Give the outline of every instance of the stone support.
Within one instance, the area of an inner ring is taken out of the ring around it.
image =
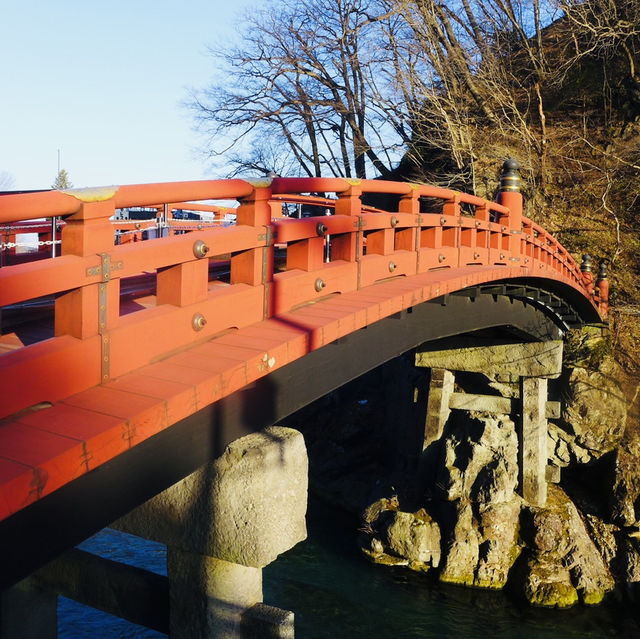
[[[504,344],[467,338],[439,341],[436,348],[425,345],[416,351],[415,366],[432,368],[432,379],[430,388],[423,450],[431,443],[440,438],[444,424],[451,409],[511,414],[520,413],[519,445],[520,451],[520,482],[522,497],[534,506],[543,506],[546,502],[548,477],[551,481],[558,481],[558,473],[547,468],[547,417],[557,417],[560,412],[559,402],[547,402],[548,378],[558,378],[562,370],[562,341],[533,342]],[[453,393],[453,375],[450,371],[476,372],[502,382],[520,381],[520,401],[513,398]]]
[[[429,350],[424,347],[416,352],[416,366],[461,371],[482,373],[501,381],[518,381],[520,377],[537,377],[554,378],[560,375],[562,367],[562,341],[537,342],[506,344],[479,343],[477,339],[473,341],[459,341],[451,342],[451,347]]]
[[[299,432],[292,429],[274,426],[233,441],[222,456],[166,490],[116,522],[112,527],[166,544],[168,548],[168,569],[170,600],[170,637],[240,637],[243,613],[262,601],[262,568],[306,537],[307,474],[308,464],[304,439]],[[261,636],[269,636],[266,625]]]
[[[253,567],[249,567],[202,555],[198,555],[173,548],[168,548],[167,559],[167,570],[169,581],[170,615],[170,638],[175,639],[191,639],[195,637],[213,637],[221,639],[230,639],[240,637],[243,613],[262,600],[262,569]]]
[[[445,424],[450,412],[449,406],[454,387],[454,376],[452,372],[448,370],[439,368],[432,368],[427,405],[427,410],[424,434],[423,451],[432,443],[440,439]]]
[[[521,480],[522,495],[526,501],[535,506],[542,506],[546,505],[547,491],[546,473],[547,465],[547,422],[545,413],[547,397],[547,380],[539,377],[522,378],[521,382],[522,420],[520,432],[521,469]]]

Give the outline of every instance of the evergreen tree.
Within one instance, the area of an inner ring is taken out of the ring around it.
[[[69,189],[74,187],[69,178],[68,172],[64,169],[60,169],[52,186],[53,189],[62,190]]]

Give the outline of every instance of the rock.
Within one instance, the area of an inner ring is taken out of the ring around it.
[[[563,608],[572,606],[579,601],[577,590],[572,584],[569,569],[549,562],[539,561],[529,561],[527,577],[524,586],[524,593],[527,600],[534,605]]]
[[[479,558],[474,581],[474,586],[490,588],[501,588],[506,585],[509,572],[519,555],[521,548],[518,542],[519,516],[521,509],[521,501],[513,498],[511,501],[488,505],[480,512],[479,525],[480,535]]]
[[[593,458],[598,458],[618,445],[624,433],[626,418],[626,405],[624,395],[619,385],[611,375],[598,371],[593,371],[580,367],[575,367],[570,371],[567,383],[568,397],[563,409],[562,418],[573,430],[576,444],[588,450]]]
[[[518,479],[518,444],[514,423],[506,416],[474,414],[457,416],[445,440],[442,465],[438,473],[438,481],[446,499],[452,503],[449,516],[444,518],[446,525],[446,554],[439,579],[446,582],[501,589],[506,583],[509,571],[521,551],[517,540],[518,523],[522,500],[515,492]]]
[[[617,526],[607,523],[600,518],[588,513],[585,517],[585,523],[590,536],[604,560],[609,565],[618,552],[618,545],[616,539],[616,534],[619,530]]]
[[[433,567],[438,567],[440,560],[440,530],[438,526],[427,514],[423,509],[416,513],[396,512],[390,519],[385,532],[387,546],[393,554],[407,559],[411,562],[416,562],[424,564],[429,564]]]
[[[621,534],[618,544],[618,553],[612,565],[618,579],[627,584],[636,583],[640,582],[640,554],[637,540],[633,539],[626,535]]]
[[[390,499],[384,498],[377,500],[363,512],[363,524],[360,545],[362,552],[375,562],[386,565],[403,565],[417,571],[426,572],[432,567],[438,567],[440,560],[440,529],[423,508],[414,513],[399,511],[396,497]]]
[[[602,556],[589,536],[587,529],[575,505],[558,486],[550,485],[547,504],[544,508],[527,507],[523,535],[528,548],[529,557],[524,577],[523,591],[529,602],[536,605],[564,607],[575,603],[578,596],[585,604],[597,604],[616,585]],[[576,590],[577,596],[572,593],[572,588]]]
[[[450,534],[446,549],[444,564],[439,579],[444,582],[467,585],[473,585],[475,578],[475,573],[479,557],[479,536],[477,530],[477,525],[474,524],[472,507],[469,502],[460,501],[456,502],[456,523]]]
[[[610,493],[609,504],[611,521],[620,526],[625,527],[633,526],[638,520],[638,514],[636,510],[636,503],[640,494],[640,476],[638,472],[640,465],[640,442],[631,442],[625,448],[621,447],[616,449],[613,461],[613,481]]]

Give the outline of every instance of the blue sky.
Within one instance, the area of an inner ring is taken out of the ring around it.
[[[13,177],[15,189],[49,188],[57,173],[58,148],[61,152],[61,162],[75,187],[197,179],[216,177],[196,150],[202,139],[193,130],[193,119],[182,103],[187,99],[189,87],[203,88],[215,74],[214,60],[207,54],[207,47],[234,40],[236,19],[253,0],[109,0],[0,0],[0,87],[0,174],[7,172]]]

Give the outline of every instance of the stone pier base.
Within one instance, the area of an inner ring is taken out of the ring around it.
[[[519,415],[520,491],[525,500],[535,506],[542,506],[546,504],[548,475],[557,482],[557,473],[549,473],[547,466],[547,415],[559,414],[558,402],[547,402],[547,379],[560,376],[562,364],[562,341],[501,344],[489,343],[482,345],[475,341],[460,342],[460,347],[439,349],[423,347],[416,352],[416,366],[431,368],[431,374],[423,450],[440,438],[451,409]],[[484,374],[492,378],[506,382],[519,382],[520,398],[474,395],[454,392],[454,377],[452,370]]]
[[[262,602],[262,568],[306,537],[306,516],[308,477],[308,462],[303,437],[297,430],[280,427],[271,427],[232,442],[222,456],[166,490],[116,522],[113,526],[121,530],[166,544],[170,600],[170,637],[177,638],[205,637],[231,639],[243,637],[243,625],[249,623],[259,637],[278,636],[269,619],[249,612]],[[292,622],[292,613],[281,611],[285,618]],[[288,624],[280,624],[278,633]]]

